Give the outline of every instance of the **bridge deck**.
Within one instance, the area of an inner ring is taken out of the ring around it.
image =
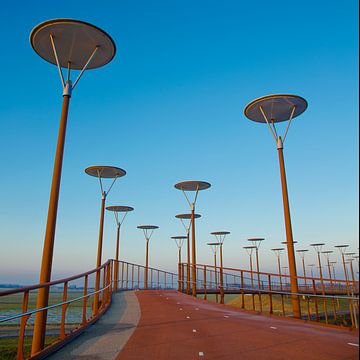
[[[134,333],[118,356],[116,360],[148,359],[146,360],[177,359],[277,359],[305,359],[309,360],[332,359],[358,359],[358,334],[350,331],[310,324],[295,320],[254,314],[229,307],[193,298],[175,291],[140,291],[135,293],[140,303],[141,313],[141,319]]]

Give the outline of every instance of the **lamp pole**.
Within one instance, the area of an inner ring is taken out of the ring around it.
[[[288,262],[289,266],[291,291],[292,293],[291,300],[292,298],[293,316],[296,318],[301,318],[301,313],[300,302],[298,292],[298,286],[293,238],[290,211],[288,191],[283,152],[283,145],[287,135],[292,119],[303,113],[307,109],[307,104],[306,100],[299,96],[293,95],[278,94],[276,95],[270,95],[254,100],[245,107],[244,113],[247,118],[255,122],[266,123],[275,141],[278,152],[280,171],[281,185],[283,198],[284,216],[287,245]],[[283,136],[278,135],[275,123],[287,121],[287,126]]]
[[[83,21],[68,19],[56,19],[42,22],[33,29],[30,35],[30,43],[35,52],[46,61],[56,65],[59,73],[63,91],[63,99],[55,158],[49,203],[39,282],[43,284],[51,281],[51,276],[55,235],[58,205],[66,131],[70,98],[75,87],[86,70],[100,67],[110,62],[115,55],[116,49],[115,43],[107,33],[97,27]],[[41,287],[38,292],[36,309],[46,309],[37,312],[34,325],[31,355],[34,355],[44,348],[47,316],[47,308],[49,300],[49,287]],[[74,82],[70,79],[71,70],[81,70]],[[67,75],[65,80],[62,69],[67,69]]]

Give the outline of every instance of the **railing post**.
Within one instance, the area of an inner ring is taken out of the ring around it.
[[[134,264],[132,264],[132,268],[131,283],[131,288],[133,291],[134,287]]]
[[[121,287],[123,290],[124,286],[124,266],[125,266],[123,261],[122,262],[121,280]]]
[[[128,278],[129,272],[129,263],[126,263],[126,289],[128,289],[128,283],[129,281],[128,282],[129,276]]]
[[[245,309],[245,299],[244,286],[244,282],[243,271],[242,270],[240,271],[241,283],[242,295],[241,299],[242,297],[242,301],[241,308],[244,309]]]
[[[69,304],[63,304],[62,307],[61,319],[60,330],[60,338],[62,341],[65,337],[65,326],[66,312],[68,305]],[[65,282],[64,285],[63,293],[62,302],[66,302],[67,300],[67,294],[68,286],[68,282]]]
[[[87,295],[88,287],[88,275],[85,275],[84,282],[84,287],[83,296],[84,296],[83,300],[83,304],[82,321],[82,325],[85,325],[87,321],[87,303],[88,299]]]
[[[312,279],[313,290],[315,301],[315,307],[316,317],[316,321],[319,322],[318,304],[317,299],[317,293],[315,281],[316,280]]]
[[[24,355],[24,343],[25,331],[28,318],[29,319],[30,315],[22,315],[21,320],[19,332],[18,346],[17,353],[17,360],[22,360],[25,358]],[[27,312],[28,306],[29,294],[29,290],[26,290],[24,293],[22,305],[22,313],[23,313]]]
[[[272,314],[273,314],[273,309],[272,292],[271,280],[271,276],[272,275],[268,274],[268,280],[269,296],[270,303],[269,307],[270,305],[269,313]]]
[[[207,300],[207,290],[206,275],[206,265],[204,265],[204,300]]]

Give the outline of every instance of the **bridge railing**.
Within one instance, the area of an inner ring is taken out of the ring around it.
[[[331,324],[357,328],[359,319],[359,281],[306,277],[298,276],[298,294],[291,293],[290,282],[290,276],[285,274],[280,275],[275,273],[259,272],[226,267],[222,267],[222,275],[220,267],[215,267],[211,265],[197,264],[196,270],[197,274],[196,285],[198,295],[218,302],[225,303],[225,296],[230,303],[243,309],[285,316],[292,316],[291,295],[296,295],[299,299],[303,319]],[[189,288],[192,280],[186,278],[186,263],[182,263],[181,268],[181,286],[185,293]]]
[[[107,310],[111,303],[111,296],[114,291],[121,290],[144,289],[145,267],[137,264],[121,261],[109,260],[100,267],[84,273],[47,283],[0,291],[0,354],[8,359],[38,359],[54,351],[78,335],[94,322]],[[148,268],[149,283],[147,288],[156,289],[175,288],[178,282],[176,274],[153,268]],[[41,312],[47,313],[45,343],[42,350],[36,353],[31,353],[31,346],[33,335],[35,315]],[[48,287],[50,296],[48,306],[40,309],[36,307],[38,289]],[[96,273],[99,273],[101,281],[99,290],[95,291],[95,281]],[[98,308],[94,307],[94,297],[97,293],[99,297]]]

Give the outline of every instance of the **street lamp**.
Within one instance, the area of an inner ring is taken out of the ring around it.
[[[296,266],[290,212],[286,177],[283,153],[283,145],[285,141],[292,119],[300,115],[307,109],[307,101],[301,97],[294,95],[277,94],[265,96],[255,100],[248,104],[244,109],[244,113],[247,118],[255,122],[266,123],[275,141],[277,147],[279,159],[283,201],[285,225],[286,233],[288,258],[291,284],[293,316],[297,318],[301,317],[300,301],[298,295],[298,290]],[[287,121],[287,126],[283,137],[278,134],[275,123]]]
[[[222,248],[226,235],[230,234],[230,232],[226,231],[218,231],[214,232],[211,232],[210,234],[215,236],[217,241],[218,241],[220,249],[220,303],[223,304],[224,304],[224,298],[223,279],[223,255]]]
[[[220,244],[219,242],[212,242],[210,243],[206,244],[210,246],[213,252],[214,256],[214,274],[215,290],[216,302],[218,303],[217,283],[217,256],[216,256],[218,248],[219,248]]]
[[[181,292],[183,288],[183,281],[181,261],[181,249],[183,245],[184,239],[188,238],[186,237],[188,236],[172,236],[171,239],[175,240],[175,242],[178,248],[178,287],[178,291]]]
[[[302,261],[302,265],[303,271],[304,280],[305,288],[307,288],[307,279],[306,275],[305,258],[305,254],[310,250],[306,249],[298,249],[300,250],[296,250],[296,251],[299,255]]]
[[[68,19],[57,19],[42,22],[34,28],[30,35],[30,43],[35,52],[45,60],[57,66],[59,73],[63,91],[63,100],[54,165],[44,242],[39,284],[48,283],[51,279],[51,274],[58,204],[65,139],[69,105],[72,92],[86,69],[94,69],[107,64],[114,58],[116,51],[115,43],[109,35],[97,27],[83,21]],[[33,355],[44,348],[46,326],[47,310],[36,312],[31,353]],[[41,287],[38,292],[36,309],[48,307],[49,293],[49,287]],[[81,70],[73,83],[70,77],[72,70]],[[62,72],[62,68],[67,68],[66,81]]]
[[[157,229],[160,227],[153,225],[141,225],[137,226],[138,229],[142,229],[143,231],[146,242],[146,263],[145,267],[144,284],[144,288],[147,289],[148,287],[148,247],[149,241],[155,229]]]
[[[192,240],[192,296],[196,297],[196,254],[195,231],[195,207],[198,194],[198,191],[208,189],[211,185],[210,183],[202,181],[183,181],[185,182],[180,182],[174,185],[175,188],[182,191],[190,207],[191,211],[191,218]],[[188,191],[195,191],[195,196],[192,202],[190,200],[186,193]]]
[[[256,246],[244,246],[243,248],[245,249],[249,256],[250,266],[250,276],[252,292],[252,300],[253,310],[255,310],[255,300],[253,291],[254,289],[253,271],[252,256],[253,250],[256,249]]]
[[[260,271],[259,262],[259,248],[262,242],[262,241],[266,240],[263,238],[249,238],[248,241],[250,241],[255,248],[256,260],[257,271],[258,285],[259,293],[258,293],[260,305],[260,310],[262,313],[262,309],[261,290]]]
[[[96,266],[98,268],[101,266],[102,250],[103,237],[104,219],[104,215],[105,205],[106,199],[112,188],[116,180],[120,177],[125,176],[126,172],[122,169],[117,167],[109,166],[93,166],[85,168],[85,171],[88,175],[96,177],[99,179],[100,188],[102,197],[101,204],[100,221],[98,241],[97,257]],[[100,272],[101,271],[97,270],[96,274],[95,285],[95,292],[94,299],[93,314],[96,315],[98,311],[99,305],[99,295],[98,291],[100,287]],[[102,179],[108,179],[113,179],[113,180],[108,190],[104,190],[103,185]]]
[[[276,258],[277,257],[278,269],[279,275],[280,287],[281,293],[283,290],[282,282],[281,263],[281,253],[286,249],[284,248],[272,248],[274,249],[270,249],[275,253]],[[281,294],[282,307],[282,311],[284,315],[285,313],[285,309],[284,305],[283,294]]]
[[[192,215],[191,213],[189,214],[178,214],[174,217],[179,218],[186,232],[187,236],[187,264],[186,269],[187,267],[186,277],[187,281],[186,282],[186,289],[188,296],[190,293],[190,262],[191,264],[190,257],[190,232]],[[199,218],[202,216],[199,214],[194,214],[194,219]],[[191,220],[186,225],[185,220]]]
[[[125,206],[109,206],[105,209],[114,213],[116,223],[117,227],[116,246],[115,260],[114,277],[114,287],[116,292],[118,288],[118,284],[119,262],[119,250],[120,232],[120,228],[126,217],[127,213],[134,210],[134,208],[133,207]],[[121,219],[119,221],[119,213],[123,213],[123,215]]]

